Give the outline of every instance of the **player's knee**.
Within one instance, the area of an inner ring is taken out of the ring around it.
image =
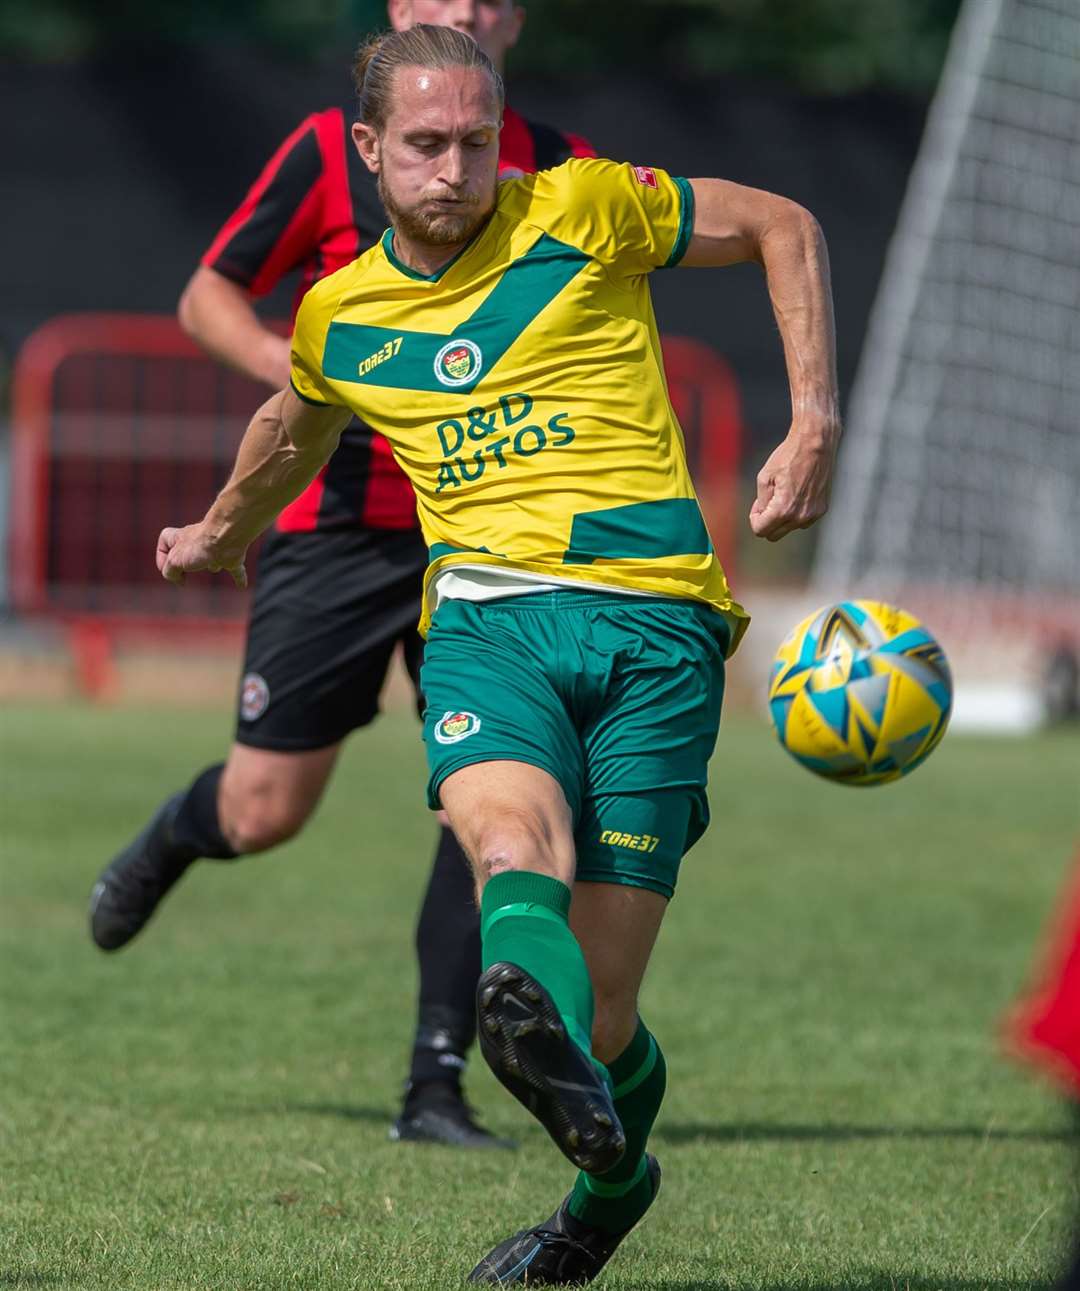
[[[266,851],[291,839],[303,828],[310,813],[301,806],[257,793],[242,795],[225,794],[219,802],[219,818],[222,831],[231,846],[238,854],[245,855]]]
[[[472,850],[477,859],[482,880],[486,880],[498,874],[519,870],[549,874],[564,879],[559,861],[554,852],[552,833],[539,813],[527,809],[511,808],[502,811],[479,831]]]

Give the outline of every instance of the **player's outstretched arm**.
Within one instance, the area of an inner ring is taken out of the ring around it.
[[[717,179],[692,179],[695,200],[694,231],[682,264],[690,266],[721,266],[753,260],[763,267],[773,308],[782,337],[791,394],[792,420],[788,435],[767,460],[757,477],[757,496],[749,514],[753,533],[774,542],[796,529],[807,528],[826,512],[841,428],[836,373],[834,321],[827,250],[820,226],[808,211],[786,198]]]
[[[180,584],[190,571],[229,572],[238,586],[246,586],[245,555],[249,546],[287,504],[299,496],[330,457],[351,414],[342,407],[308,405],[288,387],[271,397],[255,414],[242,439],[231,476],[201,522],[180,528],[165,528],[159,536],[156,555],[158,570],[166,580]]]

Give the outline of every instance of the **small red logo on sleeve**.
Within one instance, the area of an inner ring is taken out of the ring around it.
[[[639,183],[654,189],[658,189],[658,182],[655,172],[651,167],[641,166],[634,166],[635,175]]]

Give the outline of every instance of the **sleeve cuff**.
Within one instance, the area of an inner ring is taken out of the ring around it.
[[[327,402],[313,398],[301,392],[296,385],[290,378],[290,385],[295,395],[306,404],[316,407],[329,407],[336,406]]]
[[[251,293],[252,289],[253,277],[247,270],[226,260],[220,258],[214,259],[204,257],[200,262],[201,266],[210,268],[229,281]]]
[[[677,235],[669,257],[662,267],[667,268],[675,267],[684,257],[692,236],[694,225],[695,201],[692,186],[686,178],[673,176],[672,179],[679,191],[681,210]]]

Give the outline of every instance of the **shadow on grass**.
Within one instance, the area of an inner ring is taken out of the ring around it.
[[[760,1123],[668,1122],[653,1129],[650,1142],[678,1145],[700,1141],[716,1143],[763,1142],[836,1142],[898,1139],[929,1140],[968,1139],[978,1141],[1018,1142],[1080,1145],[1080,1127],[1063,1126],[1056,1129],[1015,1129],[968,1125],[921,1127],[858,1125],[791,1125]],[[388,1125],[396,1118],[397,1109],[393,1108],[323,1102],[289,1102],[280,1106],[283,1112],[340,1118],[346,1120]],[[904,1291],[901,1283],[889,1291]],[[923,1291],[913,1283],[911,1291]]]
[[[819,1281],[802,1278],[793,1283],[747,1284],[740,1291],[846,1291],[1053,1291],[1055,1284],[1043,1278],[1005,1278],[972,1280],[968,1279],[935,1278],[901,1272],[867,1271],[852,1279],[836,1280],[827,1276]],[[663,1291],[730,1291],[731,1283],[706,1277],[699,1280],[651,1280],[642,1286]]]
[[[282,1105],[286,1113],[298,1113],[322,1116],[332,1116],[351,1121],[359,1121],[389,1125],[398,1114],[397,1110],[381,1107],[328,1103],[319,1103],[289,1102]]]
[[[1057,1129],[1015,1129],[970,1125],[923,1127],[832,1125],[791,1125],[752,1123],[740,1124],[675,1122],[660,1124],[652,1133],[651,1140],[675,1145],[701,1140],[723,1143],[755,1141],[847,1141],[889,1139],[963,1139],[1063,1144],[1080,1142],[1080,1132],[1068,1126]],[[903,1291],[902,1284],[897,1284],[897,1291]],[[912,1283],[913,1291],[922,1291]]]

